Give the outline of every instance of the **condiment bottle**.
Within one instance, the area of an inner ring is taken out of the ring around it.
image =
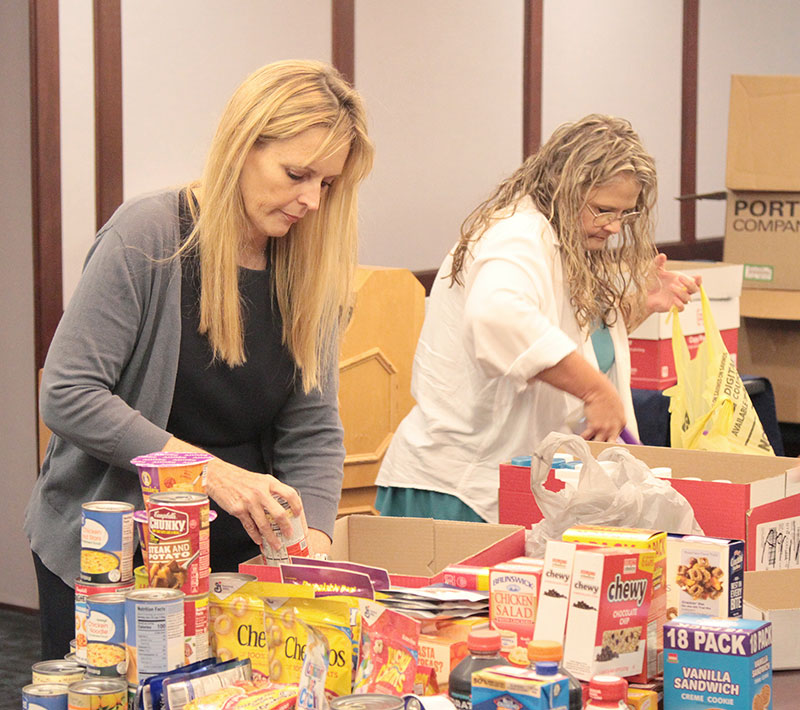
[[[589,687],[589,700],[584,710],[627,710],[628,706],[626,701],[628,684],[626,680],[618,676],[604,675],[596,675],[591,679]]]
[[[470,632],[467,639],[468,655],[460,661],[451,672],[449,678],[448,694],[451,700],[458,710],[472,710],[472,676],[473,672],[495,665],[508,665],[507,661],[500,655],[501,637],[499,631],[487,629],[477,629]]]
[[[563,667],[563,648],[561,643],[554,641],[529,641],[527,651],[530,666],[533,670],[539,662],[552,661],[558,664],[558,672],[567,677],[569,686],[569,710],[583,710],[583,693],[581,683]]]

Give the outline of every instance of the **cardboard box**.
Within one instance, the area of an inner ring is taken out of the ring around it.
[[[701,276],[704,289],[710,300],[718,300],[738,298],[742,291],[742,265],[738,263],[695,261],[667,260],[665,268],[670,271],[679,271],[689,276]],[[692,301],[701,301],[699,292],[692,295]]]
[[[800,596],[797,591],[800,587],[800,569],[746,572],[744,584],[744,617],[750,619],[771,621],[773,630],[773,668],[777,670],[800,669],[800,635],[797,630],[800,626]]]
[[[335,524],[333,544],[329,555],[331,559],[345,560],[387,569],[393,586],[419,587],[442,582],[444,568],[453,563],[487,566],[524,554],[524,530],[521,526],[434,520],[427,518],[407,518],[361,515],[351,515],[338,519]],[[260,581],[280,581],[279,568],[264,566],[257,557],[239,565],[239,572],[256,575]]]
[[[698,451],[661,447],[616,445],[627,449],[651,468],[668,467],[672,471],[671,485],[688,499],[705,534],[710,536],[745,540],[747,544],[755,545],[747,526],[754,529],[756,519],[763,525],[762,513],[777,520],[785,519],[786,514],[782,507],[768,505],[797,493],[800,485],[800,461],[794,458]],[[530,488],[530,467],[500,464],[499,518],[502,523],[529,526],[543,519]],[[551,469],[546,485],[549,490],[560,491],[564,486]],[[589,441],[589,447],[594,456],[612,445]],[[688,477],[701,480],[683,480]]]
[[[778,421],[800,423],[800,378],[798,374],[798,354],[800,350],[800,291],[745,290],[741,299],[741,309],[742,321],[739,338],[739,353],[738,368],[740,372],[768,378],[773,388]]]

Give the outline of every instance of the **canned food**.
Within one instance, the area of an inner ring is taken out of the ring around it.
[[[56,659],[37,662],[32,665],[32,683],[35,684],[47,683],[56,684],[62,683],[67,684],[83,679],[85,670],[81,665],[76,662],[64,659]]]
[[[128,684],[122,679],[109,679],[94,679],[75,682],[68,686],[68,710],[128,710]]]
[[[72,651],[64,655],[64,660],[74,662],[81,666],[82,668],[85,667],[85,663],[81,663],[77,658],[76,652]]]
[[[156,452],[134,458],[131,462],[138,469],[143,497],[146,506],[151,495],[162,492],[204,492],[204,478],[208,462],[214,458],[211,454],[200,452]]]
[[[22,689],[22,710],[67,710],[68,704],[68,685],[65,683],[53,683],[50,682],[26,685]]]
[[[209,657],[209,640],[208,636],[209,620],[209,594],[194,596],[186,596],[184,602],[184,665],[189,664],[199,660],[203,660]]]
[[[371,693],[346,695],[333,698],[329,701],[331,710],[402,710],[404,707],[404,699],[387,694]]]
[[[174,493],[161,493],[152,495],[148,504],[148,523],[149,533],[148,555],[149,561],[148,574],[151,587],[166,587],[180,589],[189,596],[208,593],[209,559],[209,502],[206,494],[190,492]]]
[[[116,501],[92,501],[82,504],[81,525],[81,550],[80,577],[83,581],[101,583],[128,581],[132,579],[133,539],[133,504]]]
[[[138,536],[142,553],[144,568],[146,570],[149,563],[147,550],[149,542],[149,536],[147,519],[148,515],[147,510],[136,510],[134,513],[134,523]],[[209,523],[213,522],[217,516],[217,512],[211,508],[209,511]],[[135,577],[139,567],[133,571]],[[142,586],[148,586],[147,584]]]
[[[138,698],[138,692],[139,688],[138,684],[128,684],[128,710],[141,710],[138,706],[139,703]]]
[[[184,593],[176,589],[157,589],[150,588],[135,590],[127,593],[125,603],[127,666],[127,681],[132,684],[138,684],[150,676],[172,670],[183,665],[184,655]]]
[[[90,676],[125,676],[126,666],[125,633],[125,593],[106,593],[94,595],[88,598],[88,617],[86,626],[87,636],[87,664],[86,673]]]
[[[270,521],[271,528],[281,543],[281,547],[276,550],[269,543],[266,538],[262,538],[261,551],[261,556],[265,565],[274,566],[289,562],[291,556],[302,557],[309,557],[309,550],[306,535],[303,529],[302,520],[293,514],[288,501],[275,494],[274,497],[282,507],[290,513],[291,533],[288,537],[284,535],[280,528],[274,520]]]
[[[149,578],[146,566],[142,565],[134,569],[134,588],[136,589],[149,588]]]
[[[77,579],[75,583],[75,594],[76,658],[77,662],[83,665],[87,665],[86,645],[87,647],[86,624],[88,616],[88,597],[98,594],[117,592],[124,593],[134,588],[133,580],[122,583],[88,583]]]

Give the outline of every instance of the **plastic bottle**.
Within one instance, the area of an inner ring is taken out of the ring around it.
[[[556,662],[558,672],[566,676],[568,680],[569,690],[569,710],[583,710],[583,696],[582,687],[579,681],[562,666],[563,648],[561,643],[553,641],[529,641],[527,649],[530,666],[538,673],[538,667],[543,662]]]
[[[591,679],[589,687],[589,700],[584,710],[627,710],[627,692],[628,684],[626,680],[618,676],[604,675],[596,675]]]
[[[458,710],[472,710],[472,676],[473,672],[495,665],[508,665],[507,661],[500,655],[501,637],[499,631],[486,629],[478,629],[470,632],[467,639],[468,655],[459,662],[451,672],[449,678],[448,694],[451,700]]]

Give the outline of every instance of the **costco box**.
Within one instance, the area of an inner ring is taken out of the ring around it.
[[[800,568],[782,570],[746,572],[744,591],[744,618],[771,621],[773,630],[773,668],[777,670],[800,669],[800,603]],[[800,560],[795,561],[800,565]],[[799,548],[795,545],[795,551]]]
[[[777,502],[800,492],[800,461],[794,458],[698,451],[660,447],[614,444],[627,449],[651,468],[667,467],[671,469],[670,484],[688,499],[693,507],[696,519],[707,536],[746,540],[746,545],[754,545],[755,520],[760,520],[762,514],[777,522],[792,516]],[[501,523],[529,526],[543,518],[530,489],[530,467],[501,464],[499,474],[499,519]],[[545,487],[554,491],[562,490],[565,484],[555,477],[555,472],[551,470]],[[612,444],[589,442],[594,457]],[[746,558],[746,569],[752,568]]]
[[[740,372],[765,377],[772,383],[778,421],[800,423],[800,378],[798,374],[798,356],[800,352],[800,291],[776,291],[748,289],[743,292],[741,300],[742,321],[739,338],[739,353],[738,368]],[[800,274],[799,262],[795,262],[795,268]]]
[[[800,226],[800,125],[796,119],[800,103],[800,76],[748,76],[734,75],[731,80],[726,175],[726,187],[731,191],[728,196],[724,250],[724,260],[744,264],[743,282],[744,288],[787,289],[800,289],[800,273],[796,268],[800,254],[800,242],[796,239]]]
[[[361,515],[351,515],[338,519],[335,524],[333,543],[329,556],[333,560],[345,560],[387,569],[393,586],[419,587],[442,582],[444,569],[451,564],[460,563],[478,566],[490,566],[524,554],[524,527],[512,525],[433,520],[429,518],[407,518]],[[279,568],[264,566],[257,557],[239,565],[239,572],[255,575],[260,581],[280,581]]]

